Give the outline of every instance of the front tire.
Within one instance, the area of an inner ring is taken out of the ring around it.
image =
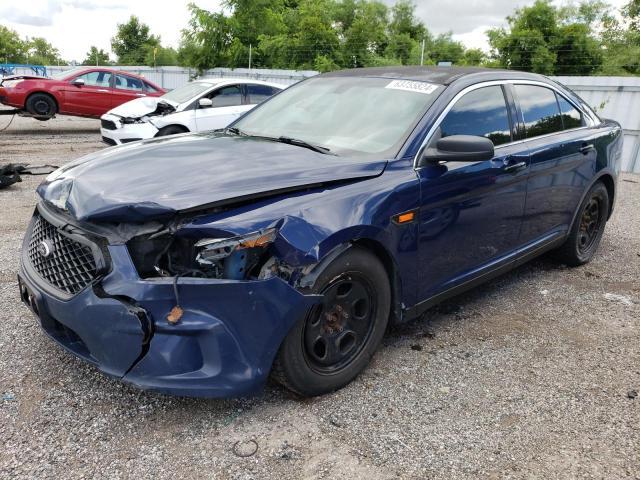
[[[312,289],[313,293],[324,294],[324,299],[293,327],[281,346],[272,371],[274,378],[289,389],[303,396],[313,396],[335,391],[352,381],[367,365],[381,342],[389,320],[391,301],[390,282],[385,268],[377,258],[366,250],[354,247],[338,257],[319,275]]]
[[[588,263],[593,258],[599,246],[609,214],[609,196],[607,187],[599,181],[594,184],[585,197],[581,205],[569,235],[565,243],[554,252],[554,256],[557,260],[570,266],[578,266]]]
[[[56,102],[50,95],[42,93],[35,93],[28,97],[25,106],[26,110],[38,120],[44,121],[48,120],[54,116],[57,110]]]

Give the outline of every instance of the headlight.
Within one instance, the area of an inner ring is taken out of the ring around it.
[[[220,238],[202,239],[195,244],[196,256],[196,261],[202,269],[215,271],[215,276],[219,278],[236,279],[236,280],[248,278],[259,263],[267,247],[273,243],[277,234],[277,229],[272,228],[240,236],[228,238]]]
[[[73,179],[60,179],[62,180],[54,181],[47,186],[43,196],[44,200],[48,201],[49,203],[62,210],[66,210],[68,206],[66,206],[73,184]]]
[[[22,82],[22,80],[6,80],[2,82],[0,86],[4,87],[5,88],[15,88],[18,84]]]
[[[129,252],[139,274],[143,278],[158,276],[191,276],[218,279],[243,280],[259,278],[261,268],[271,256],[270,245],[276,240],[277,228],[269,228],[239,236],[223,238],[205,238],[194,243],[193,238],[176,236],[158,236],[151,238],[147,235],[136,237],[127,242]]]
[[[148,123],[149,121],[149,117],[145,115],[145,116],[137,118],[128,117],[124,117],[120,119],[120,121],[123,125],[132,124],[139,124]]]

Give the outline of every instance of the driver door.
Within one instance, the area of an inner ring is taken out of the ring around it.
[[[112,73],[107,71],[100,70],[85,73],[69,81],[65,89],[65,113],[70,113],[83,116],[89,116],[98,117],[110,110],[112,107],[113,90],[111,86]],[[74,85],[73,82],[79,79],[84,80],[84,84],[80,85]]]
[[[203,107],[196,104],[196,111],[195,115],[197,131],[207,131],[226,127],[243,113],[252,107],[245,105],[243,90],[241,85],[232,85],[219,88],[207,94],[204,98],[209,98],[212,102],[212,106]]]
[[[421,186],[421,205],[419,215],[419,298],[426,299],[460,285],[490,270],[518,247],[520,231],[525,204],[529,159],[528,150],[520,143],[513,143],[515,110],[508,90],[500,84],[473,89],[458,99],[436,128],[427,146],[434,147],[439,138],[454,135],[469,135],[482,136],[493,140],[496,155],[491,160],[475,162],[449,162],[442,164],[421,164],[417,171]]]

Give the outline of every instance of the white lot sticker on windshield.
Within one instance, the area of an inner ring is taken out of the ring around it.
[[[402,80],[394,80],[389,83],[385,88],[401,90],[421,93],[426,94],[431,94],[436,90],[438,86],[430,83],[416,81]]]

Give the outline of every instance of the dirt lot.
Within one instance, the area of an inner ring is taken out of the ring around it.
[[[15,279],[22,235],[36,200],[34,189],[42,178],[26,176],[23,182],[0,192],[0,309],[5,325],[0,331],[0,478],[169,478],[261,479],[514,478],[640,478],[640,397],[633,398],[640,386],[640,176],[625,175],[621,181],[616,212],[607,229],[596,261],[585,267],[570,270],[543,258],[426,313],[425,319],[391,330],[369,369],[350,386],[334,394],[302,401],[271,384],[261,397],[228,401],[183,399],[145,393],[112,380],[58,348],[41,331],[27,309],[20,304]],[[63,163],[102,147],[95,120],[61,118],[46,122],[18,118],[0,137],[0,162]],[[0,117],[0,130],[9,118]]]

